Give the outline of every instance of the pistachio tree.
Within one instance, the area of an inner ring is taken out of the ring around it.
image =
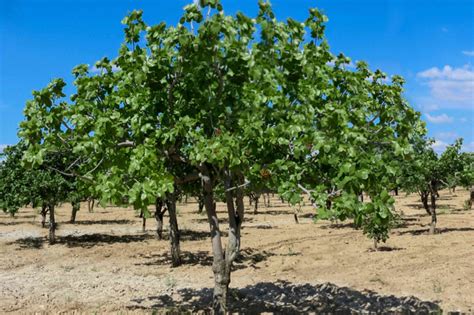
[[[413,159],[405,163],[402,168],[401,183],[403,189],[409,193],[414,192],[419,193],[423,207],[427,213],[431,216],[430,234],[436,233],[437,215],[437,199],[439,196],[439,190],[452,187],[452,182],[448,183],[450,178],[456,178],[454,174],[469,174],[469,164],[463,162],[462,155],[460,152],[462,145],[462,139],[455,140],[455,143],[447,147],[445,151],[439,156],[432,147],[433,140],[422,138],[416,138],[413,144],[415,153]],[[461,182],[454,183],[459,185]]]
[[[55,235],[56,228],[55,211],[55,207],[59,204],[68,200],[69,197],[76,193],[74,180],[65,177],[54,170],[62,167],[63,159],[61,155],[48,153],[44,155],[44,159],[41,164],[33,167],[24,164],[23,157],[27,146],[22,142],[15,145],[7,148],[3,154],[4,160],[0,165],[0,207],[3,211],[8,212],[13,215],[22,207],[30,205],[34,208],[41,206],[42,224],[44,228],[46,216],[49,212],[49,243],[54,244],[56,240]]]
[[[291,19],[278,22],[269,3],[260,1],[257,17],[251,18],[241,13],[226,15],[219,0],[201,0],[199,4],[187,5],[177,26],[161,24],[147,27],[140,11],[134,11],[124,18],[125,39],[115,59],[104,58],[95,64],[100,73],[89,73],[87,65],[80,65],[73,69],[75,92],[70,100],[64,99],[64,81],[56,79],[27,105],[20,133],[29,147],[24,159],[39,164],[47,151],[68,150],[82,162],[67,167],[68,173],[90,182],[100,199],[117,204],[126,203],[146,213],[149,205],[166,203],[170,217],[171,239],[179,240],[176,217],[176,201],[180,193],[193,193],[204,202],[209,224],[213,258],[214,287],[213,310],[219,314],[227,311],[227,294],[233,262],[238,255],[241,244],[241,226],[244,219],[244,190],[247,186],[264,187],[280,192],[285,200],[295,203],[302,201],[302,194],[307,194],[321,217],[327,215],[326,203],[330,198],[340,218],[352,218],[371,237],[386,240],[393,201],[387,193],[387,174],[394,172],[390,162],[392,156],[403,158],[411,153],[409,139],[413,130],[419,128],[419,115],[402,98],[403,79],[395,76],[389,84],[381,71],[369,71],[367,64],[359,62],[356,69],[348,69],[349,59],[342,54],[334,57],[324,37],[326,18],[318,9],[310,9],[308,18],[302,22]],[[227,244],[225,248],[215,205],[222,197],[227,207],[228,227]],[[179,247],[172,246],[172,260],[179,264]],[[371,198],[366,204],[357,200],[361,192],[367,192]]]

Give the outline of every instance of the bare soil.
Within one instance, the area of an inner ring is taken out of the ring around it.
[[[249,205],[242,231],[242,253],[232,275],[230,300],[235,310],[244,312],[263,311],[286,313],[299,313],[311,310],[331,310],[324,305],[357,304],[354,309],[371,310],[374,304],[390,307],[408,303],[416,308],[426,301],[427,305],[437,304],[445,311],[474,312],[474,211],[465,211],[463,205],[468,196],[468,191],[459,189],[453,194],[442,190],[439,202],[438,235],[427,235],[430,219],[422,208],[418,196],[401,194],[396,199],[396,209],[402,219],[398,227],[393,230],[389,240],[374,251],[373,242],[347,222],[336,224],[326,221],[312,222],[314,210],[305,205],[298,214],[300,223],[296,224],[293,217],[294,210],[274,196],[268,209],[262,205],[259,214],[253,215]],[[170,268],[169,241],[156,239],[154,231],[156,225],[153,218],[148,219],[146,233],[141,232],[141,220],[134,210],[114,207],[97,208],[90,214],[84,204],[77,216],[77,224],[68,223],[72,207],[67,204],[57,208],[58,244],[51,246],[47,243],[47,229],[41,229],[39,211],[30,208],[22,209],[15,218],[0,213],[0,313],[56,313],[61,312],[94,313],[118,312],[149,313],[153,310],[205,310],[212,294],[213,280],[209,233],[206,216],[197,213],[198,204],[192,202],[178,205],[178,218],[182,238],[181,247],[184,264],[176,268]],[[224,204],[218,204],[222,230],[226,230],[226,212]],[[317,303],[319,308],[310,308]]]

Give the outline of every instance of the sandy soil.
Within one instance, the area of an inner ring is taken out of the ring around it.
[[[76,224],[69,224],[70,205],[64,205],[57,210],[59,244],[52,246],[47,245],[47,230],[40,227],[40,215],[32,208],[23,209],[15,219],[0,213],[0,313],[61,312],[148,312],[152,309],[177,304],[187,294],[187,304],[200,299],[203,303],[208,301],[213,283],[208,225],[205,216],[197,214],[197,203],[179,204],[179,223],[182,234],[181,248],[185,264],[177,268],[170,268],[167,241],[154,239],[155,221],[149,218],[146,234],[141,232],[141,220],[133,210],[121,208],[97,208],[90,214],[84,206],[78,214]],[[438,235],[427,235],[429,218],[421,208],[417,195],[396,197],[396,208],[403,218],[400,226],[392,231],[390,239],[377,251],[372,251],[373,242],[346,223],[335,226],[325,221],[313,223],[311,216],[313,209],[304,206],[299,214],[300,224],[294,222],[292,209],[274,197],[269,208],[261,207],[259,215],[252,215],[250,209],[243,225],[242,255],[232,275],[231,287],[265,291],[275,283],[298,285],[308,283],[315,286],[330,282],[341,288],[361,292],[374,291],[382,295],[409,296],[413,295],[422,300],[436,302],[446,311],[474,312],[474,211],[465,211],[462,204],[468,197],[468,191],[458,189],[455,196],[444,190],[439,201]],[[225,209],[223,204],[217,204],[222,219],[221,228],[225,230]],[[239,291],[232,291],[233,299],[239,299]]]

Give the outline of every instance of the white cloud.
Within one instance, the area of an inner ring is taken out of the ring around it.
[[[459,136],[456,132],[447,131],[449,132],[439,132],[435,134],[436,139],[438,139],[448,141],[452,141],[460,137]]]
[[[474,106],[474,70],[471,65],[466,65],[458,68],[447,65],[442,68],[434,67],[418,73],[417,76],[423,80],[425,84],[429,87],[432,99],[431,101],[436,103],[443,107],[462,108],[472,109]]]
[[[463,54],[467,56],[474,57],[474,51],[462,51]]]
[[[432,123],[440,124],[441,123],[449,123],[453,122],[453,118],[445,114],[437,115],[431,115],[427,113],[425,115],[427,120]]]
[[[440,153],[444,151],[449,144],[441,140],[435,140],[435,142],[431,145],[435,152]]]
[[[422,78],[433,79],[458,80],[461,81],[465,81],[474,80],[474,72],[470,65],[466,65],[461,68],[453,68],[449,65],[445,65],[442,69],[436,68],[438,67],[433,67],[427,70],[418,73],[418,76]]]
[[[474,152],[474,141],[472,141],[469,143],[463,144],[462,149],[462,151],[467,152]]]
[[[4,144],[0,144],[0,153],[3,153],[3,150],[10,145]]]
[[[89,71],[92,73],[99,73],[104,70],[101,68],[97,68],[95,65],[91,67],[90,66]],[[112,65],[112,72],[115,72],[119,70],[120,68],[114,65]]]

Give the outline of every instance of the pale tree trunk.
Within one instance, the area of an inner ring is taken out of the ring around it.
[[[48,211],[48,206],[46,204],[42,204],[41,216],[42,216],[41,222],[42,228],[45,228],[46,222],[46,217],[49,210]]]
[[[49,227],[49,244],[53,245],[56,241],[55,234],[56,229],[55,214],[55,208],[53,204],[50,204],[49,207],[50,224]]]
[[[434,184],[432,184],[431,189],[430,196],[431,194],[431,210],[430,208],[431,214],[431,221],[429,233],[431,234],[435,234],[436,232],[436,225],[437,221],[436,210],[436,198],[438,193],[435,187],[434,188]]]
[[[160,241],[162,239],[163,225],[163,216],[167,209],[165,206],[163,209],[163,201],[159,198],[157,198],[155,205],[156,209],[155,210],[155,218],[157,223],[157,227],[156,231],[157,233],[157,237]]]
[[[224,252],[222,247],[221,236],[216,210],[216,206],[214,202],[214,197],[213,193],[214,185],[209,171],[206,165],[201,164],[200,167],[204,201],[210,227],[211,240],[213,256],[213,264],[212,268],[214,275],[214,287],[212,308],[215,314],[225,314],[227,309],[227,289],[230,279],[225,277],[226,273],[225,267]]]
[[[71,203],[72,207],[72,211],[71,214],[70,223],[74,224],[76,220],[76,217],[77,213],[80,209],[80,202],[73,202]]]
[[[175,267],[181,265],[180,242],[180,236],[178,226],[176,210],[176,197],[175,193],[169,193],[167,196],[166,202],[169,215],[169,221],[170,225],[169,229],[170,235],[171,250],[172,266]]]

